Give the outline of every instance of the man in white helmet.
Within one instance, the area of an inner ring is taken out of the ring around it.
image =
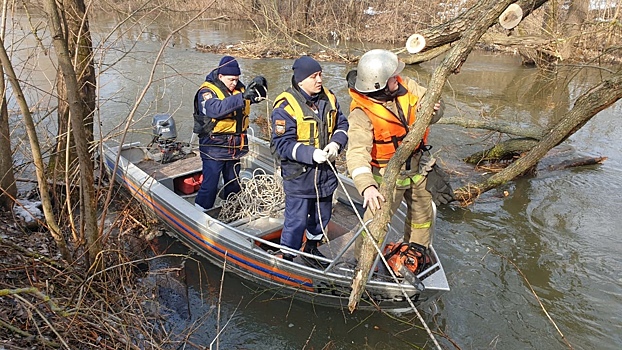
[[[375,49],[364,54],[360,59],[356,70],[348,74],[349,91],[352,99],[350,108],[348,137],[349,142],[346,154],[347,166],[356,187],[365,199],[363,205],[366,209],[364,216],[364,221],[371,219],[376,210],[386,203],[378,189],[387,164],[415,121],[418,103],[426,89],[420,86],[413,80],[399,75],[405,66],[395,54],[387,50]],[[391,204],[393,213],[404,199],[408,207],[408,211],[405,224],[404,241],[416,243],[427,248],[431,242],[430,231],[433,217],[432,196],[426,189],[427,178],[421,174],[419,163],[422,153],[428,149],[427,144],[428,129],[421,143],[405,163],[398,177],[394,200]],[[435,114],[431,123],[437,122],[443,114],[444,106],[441,101],[434,106]],[[362,239],[358,239],[355,246],[357,257],[362,245]]]

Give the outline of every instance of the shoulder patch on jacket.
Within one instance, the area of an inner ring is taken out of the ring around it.
[[[284,134],[285,133],[285,129],[286,121],[282,119],[278,119],[276,120],[275,121],[275,133],[280,136]]]

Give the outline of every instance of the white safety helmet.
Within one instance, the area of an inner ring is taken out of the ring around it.
[[[403,70],[405,64],[399,60],[397,55],[389,51],[381,49],[375,49],[367,52],[361,56],[357,66],[357,76],[355,84],[355,89],[362,93],[367,93],[377,91],[383,89],[387,84],[388,79],[398,74]]]

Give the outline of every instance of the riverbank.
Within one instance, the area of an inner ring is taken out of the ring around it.
[[[316,45],[312,46],[304,45],[276,45],[273,41],[257,40],[247,40],[214,44],[195,43],[195,50],[202,52],[224,55],[229,55],[240,58],[255,59],[273,58],[288,59],[294,59],[303,55],[308,55],[321,62],[334,62],[351,64],[357,62],[359,58],[366,50],[360,49],[344,48],[325,45]],[[518,45],[503,45],[486,41],[482,41],[476,45],[475,50],[503,55],[520,56],[524,66],[540,66],[549,70],[554,61],[533,58],[538,55],[533,49]],[[611,53],[604,54],[597,50],[583,48],[577,50],[573,60],[573,64],[591,64],[596,61],[602,64],[611,65],[622,63],[622,57]],[[405,55],[403,48],[396,48],[392,51]],[[560,62],[556,64],[568,64],[568,62]]]
[[[141,225],[134,224],[131,220],[122,220],[124,213],[118,213],[123,240],[112,237],[106,240],[103,254],[108,269],[99,273],[86,273],[88,267],[83,265],[79,256],[73,264],[63,261],[49,232],[43,226],[31,225],[27,228],[24,223],[10,213],[0,211],[0,267],[0,349],[25,348],[117,348],[122,344],[130,348],[141,343],[146,346],[158,345],[152,328],[157,327],[157,315],[151,311],[154,300],[148,289],[149,285],[141,282],[145,275],[144,253],[148,252]]]

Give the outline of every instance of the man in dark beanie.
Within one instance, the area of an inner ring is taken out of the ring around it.
[[[231,56],[223,56],[220,61],[218,67],[210,72],[196,94],[194,100],[194,123],[193,132],[199,135],[199,148],[203,164],[203,179],[195,200],[195,205],[203,210],[210,209],[215,203],[221,173],[225,184],[223,198],[227,198],[228,194],[240,192],[238,177],[240,169],[240,158],[248,153],[247,129],[249,125],[249,119],[250,105],[265,100],[267,93],[267,80],[261,76],[255,77],[247,88],[238,80],[241,73],[237,60]]]
[[[322,69],[319,63],[309,56],[302,56],[293,63],[292,85],[275,99],[271,120],[272,126],[271,145],[280,159],[285,197],[285,219],[280,243],[284,247],[279,254],[286,260],[293,261],[302,245],[304,232],[306,231],[306,241],[303,252],[310,254],[301,256],[304,262],[313,267],[326,268],[328,264],[325,257],[318,248],[331,217],[333,194],[337,186],[337,175],[333,172],[335,159],[347,144],[348,121],[341,111],[335,95],[322,84]],[[333,163],[332,169],[328,162]]]

